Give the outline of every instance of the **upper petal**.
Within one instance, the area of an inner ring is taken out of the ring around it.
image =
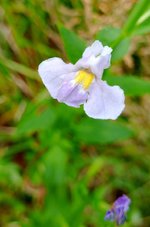
[[[97,40],[95,41],[88,47],[87,47],[83,53],[82,58],[77,61],[76,66],[77,67],[79,68],[77,69],[83,68],[87,68],[87,70],[90,66],[90,63],[93,57],[95,57],[101,54],[103,50],[103,46],[101,42]]]
[[[106,46],[103,47],[102,43],[100,41],[96,40],[92,45],[86,48],[82,56],[82,58],[77,61],[76,66],[78,69],[78,70],[82,68],[88,69],[99,78],[101,78],[103,73],[104,69],[108,68],[110,65],[111,54],[112,50],[110,47]]]
[[[94,73],[97,77],[97,78],[101,78],[103,73],[104,69],[108,68],[110,66],[110,62],[112,49],[110,48],[111,47],[105,46],[102,51],[102,52],[99,56],[91,58],[90,63],[90,68],[93,74]]]
[[[98,82],[96,82],[92,85],[90,90],[89,92],[89,96],[87,101],[84,105],[84,109],[87,115],[93,118],[98,119],[115,119],[120,115],[123,110],[125,106],[124,101],[125,99],[123,90],[118,86],[109,86],[106,82],[102,81]]]
[[[102,52],[103,48],[103,46],[101,42],[97,40],[93,42],[92,45],[86,48],[82,56],[84,58],[90,57],[92,55],[96,56],[100,54]]]
[[[123,207],[125,213],[127,211],[131,202],[131,200],[125,195],[123,195],[117,199],[114,203],[114,207],[117,208]]]
[[[57,93],[60,86],[65,75],[75,70],[75,66],[71,64],[67,64],[61,59],[56,57],[43,61],[39,66],[38,71],[44,84],[53,98],[56,98]]]

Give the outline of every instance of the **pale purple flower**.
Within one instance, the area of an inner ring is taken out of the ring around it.
[[[39,66],[38,70],[44,84],[53,98],[70,106],[75,107],[80,107],[83,103],[86,114],[90,117],[97,119],[116,119],[120,115],[124,108],[124,93],[122,89],[118,86],[109,86],[106,82],[101,80],[104,70],[110,66],[110,62],[112,49],[107,46],[103,46],[97,39],[92,45],[86,48],[81,58],[74,65],[70,63],[66,64],[63,60],[57,57],[51,58],[42,62]]]
[[[119,225],[123,224],[126,220],[126,212],[128,211],[130,203],[131,203],[131,200],[125,195],[123,195],[117,199],[113,204],[112,208],[109,210],[107,212],[105,216],[105,220],[114,221],[116,221],[116,224]]]

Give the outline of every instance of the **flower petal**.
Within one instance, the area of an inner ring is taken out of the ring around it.
[[[86,48],[82,56],[82,58],[77,61],[76,66],[78,69],[83,68],[89,69],[88,68],[90,67],[90,63],[92,60],[93,57],[95,60],[96,56],[97,56],[101,54],[103,50],[103,46],[101,42],[97,40],[96,41],[92,43],[89,47]]]
[[[123,208],[119,208],[115,210],[116,214],[115,212],[115,217],[117,225],[120,225],[124,224],[125,220],[126,222],[126,218]]]
[[[123,195],[117,199],[114,203],[114,207],[117,208],[123,207],[125,213],[127,211],[131,202],[131,200],[125,195]]]
[[[76,75],[73,75],[72,78],[72,80],[64,80],[64,81],[61,86],[59,90],[58,91],[57,97],[56,97],[59,102],[62,102],[70,106],[77,107],[78,107],[86,101],[88,96],[87,92],[84,90],[81,84],[76,84],[74,80],[74,76]],[[72,74],[74,74],[73,72]]]
[[[115,217],[114,211],[112,210],[108,210],[105,216],[105,220],[107,220],[114,221]]]
[[[87,115],[90,117],[97,119],[113,119],[113,120],[117,118],[123,110],[125,106],[124,103],[124,99],[125,99],[123,91],[119,86],[111,86],[107,85],[107,83],[103,81],[98,82],[97,80],[91,87],[89,91],[89,97],[87,101],[84,105],[84,109]]]
[[[43,61],[39,66],[38,71],[44,84],[53,98],[56,98],[58,90],[60,86],[65,75],[75,70],[75,66],[71,64],[68,64],[64,63],[62,59],[56,57]]]
[[[112,50],[110,47],[106,46],[103,47],[102,43],[97,40],[92,44],[92,45],[86,48],[83,54],[81,59],[79,59],[75,65],[78,69],[78,70],[82,68],[88,69],[99,78],[101,78],[103,73],[104,69],[108,68],[110,65],[111,54]]]
[[[82,56],[84,58],[90,57],[92,55],[96,56],[95,57],[101,53],[103,49],[103,46],[101,42],[97,40],[96,41],[92,43],[92,45],[86,48]]]
[[[101,55],[95,58],[95,57],[92,58],[91,56],[90,64],[90,68],[92,72],[93,73],[98,77],[96,78],[101,78],[103,73],[104,69],[108,68],[110,66],[110,62],[112,49],[110,47],[106,46],[105,46],[102,51]]]

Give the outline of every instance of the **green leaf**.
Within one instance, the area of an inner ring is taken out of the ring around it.
[[[104,166],[105,160],[104,162],[103,158],[99,157],[99,158],[97,157],[93,159],[91,164],[88,169],[86,175],[86,177],[88,181],[89,183],[90,181],[100,170]]]
[[[114,49],[112,53],[112,61],[118,61],[122,59],[123,59],[124,56],[128,53],[130,45],[130,39],[128,38],[126,38],[122,40]]]
[[[13,163],[10,163],[3,160],[1,160],[0,163],[0,173],[1,185],[2,183],[8,186],[8,182],[9,182],[9,186],[12,186],[17,187],[21,185],[22,181],[19,171],[19,170],[18,166]]]
[[[132,33],[134,35],[142,35],[150,32],[150,17],[147,19],[142,23],[135,27],[135,28]]]
[[[133,9],[128,17],[128,19],[127,19],[125,24],[122,30],[124,32],[122,33],[128,34],[132,33],[132,31],[136,25],[137,22],[140,17],[141,17],[148,7],[150,3],[148,0],[138,0],[138,1],[135,5]]]
[[[76,135],[77,139],[85,143],[90,144],[98,143],[99,144],[106,144],[119,141],[122,140],[127,139],[133,136],[133,132],[130,129],[123,125],[123,124],[110,121],[105,121],[90,119],[86,119],[76,126]]]
[[[68,59],[73,63],[75,63],[80,57],[81,59],[82,54],[86,47],[86,44],[84,40],[83,40],[79,37],[72,31],[69,30],[65,28],[61,25],[60,27],[59,25],[59,31],[64,44],[64,46]]]
[[[44,170],[44,177],[43,175],[46,184],[50,185],[55,184],[60,184],[64,183],[66,173],[65,173],[66,168],[67,156],[66,152],[63,151],[60,147],[56,145],[48,151],[46,153],[43,157],[43,161],[45,169]]]
[[[17,132],[15,132],[19,135],[20,134],[32,133],[39,130],[44,130],[50,127],[53,123],[55,119],[55,117],[53,111],[49,108],[45,110],[41,111],[39,109],[35,109],[35,106],[32,107],[29,105],[21,120],[18,125]]]
[[[58,52],[54,49],[47,46],[41,43],[37,43],[33,48],[41,54],[43,55],[41,56],[45,56],[50,58],[51,57],[55,56],[59,56],[59,52]]]
[[[118,85],[124,90],[126,95],[133,96],[141,96],[147,93],[150,93],[150,81],[148,81],[138,78],[134,76],[125,76],[127,75],[121,76],[117,76],[107,75],[105,78],[110,85]]]
[[[105,28],[101,30],[97,33],[96,38],[97,39],[102,42],[103,45],[107,45],[111,46],[112,43],[118,38],[120,34],[120,30],[119,28],[111,27],[105,27]]]

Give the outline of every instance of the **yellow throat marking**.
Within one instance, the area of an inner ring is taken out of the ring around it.
[[[75,82],[79,84],[79,83],[82,84],[82,85],[85,90],[88,89],[92,82],[95,76],[94,75],[94,74],[86,72],[87,71],[80,70],[75,78]]]

